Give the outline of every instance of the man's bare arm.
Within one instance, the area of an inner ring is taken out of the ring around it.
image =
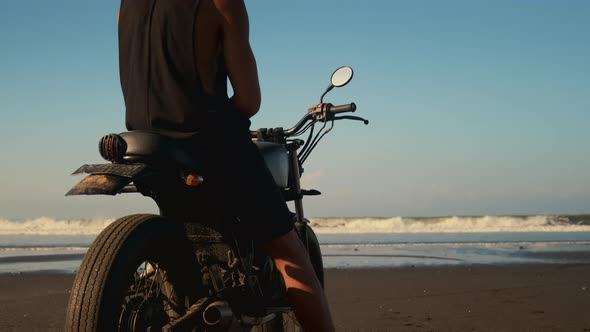
[[[250,117],[256,114],[260,108],[261,96],[256,61],[249,42],[249,21],[246,7],[243,0],[212,0],[220,13],[223,21],[223,34],[224,56],[234,94],[231,101],[238,111],[247,116]]]

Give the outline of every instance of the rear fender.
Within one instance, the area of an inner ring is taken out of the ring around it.
[[[83,165],[71,175],[84,174],[90,174],[71,189],[65,196],[82,195],[115,195],[122,192],[126,187],[137,178],[142,176],[146,169],[146,164],[97,164],[93,165]]]

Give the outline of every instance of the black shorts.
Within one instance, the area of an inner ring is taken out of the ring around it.
[[[257,147],[251,139],[249,129],[250,121],[241,115],[235,114],[225,118],[219,123],[215,122],[197,137],[187,142],[188,148],[199,156],[204,162],[204,173],[205,181],[202,188],[208,195],[208,208],[215,210],[220,214],[233,216],[237,217],[236,230],[241,237],[249,238],[261,243],[277,238],[291,231],[294,226],[293,215],[289,210],[281,192]]]

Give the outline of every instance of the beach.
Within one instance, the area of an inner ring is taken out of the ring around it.
[[[502,216],[415,218],[318,218],[312,220],[313,229],[317,231],[326,272],[326,292],[338,331],[568,331],[590,331],[590,216]],[[86,252],[98,233],[113,220],[59,220],[45,218],[34,220],[0,220],[0,331],[63,331],[66,306],[74,277]]]
[[[420,266],[383,269],[328,269],[326,275],[326,291],[338,331],[590,331],[590,317],[587,312],[590,307],[590,264],[508,264],[501,265]],[[65,309],[74,275],[66,273],[39,272],[35,273],[0,274],[0,331],[61,331],[64,324]]]

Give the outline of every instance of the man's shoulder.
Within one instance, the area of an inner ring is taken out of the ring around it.
[[[230,14],[232,13],[243,12],[245,9],[245,5],[244,0],[212,0],[213,3],[216,8],[222,13]]]

